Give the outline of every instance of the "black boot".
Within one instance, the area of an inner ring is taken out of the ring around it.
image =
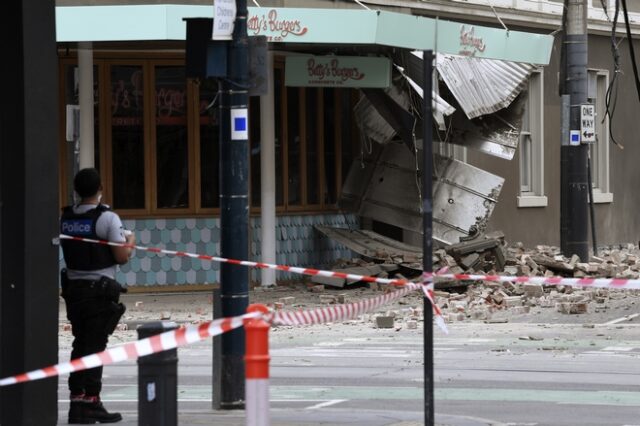
[[[79,419],[81,418],[83,411],[83,406],[85,403],[81,400],[71,400],[69,409],[68,420],[69,424],[80,423]]]
[[[107,423],[115,423],[121,421],[122,417],[120,413],[109,413],[104,407],[101,401],[99,399],[92,401],[72,402],[69,411],[69,424],[84,424]]]

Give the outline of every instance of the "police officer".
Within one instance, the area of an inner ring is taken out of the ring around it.
[[[61,272],[62,295],[66,303],[67,317],[71,323],[74,338],[71,360],[102,351],[106,348],[108,337],[114,330],[126,307],[119,300],[119,295],[124,289],[114,280],[117,266],[128,262],[133,248],[119,247],[62,239],[61,244],[67,269]],[[64,208],[61,218],[61,233],[79,237],[135,244],[135,236],[124,228],[118,215],[101,203],[102,187],[98,170],[87,167],[78,172],[74,179],[74,188],[81,200],[78,204]],[[68,383],[70,392],[69,424],[114,423],[122,420],[121,414],[107,412],[100,399],[102,367],[71,373]]]

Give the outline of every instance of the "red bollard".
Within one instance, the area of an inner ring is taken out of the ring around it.
[[[269,333],[270,325],[261,318],[247,320],[244,325],[246,340],[245,367],[246,380],[245,391],[245,400],[246,426],[270,426],[269,401]],[[269,313],[268,308],[260,304],[253,304],[248,307],[247,312],[256,312]]]

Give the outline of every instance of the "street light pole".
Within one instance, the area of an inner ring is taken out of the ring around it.
[[[581,144],[578,137],[577,144],[573,144],[566,137],[562,139],[561,155],[561,251],[568,256],[576,253],[582,261],[588,261],[588,185],[587,166],[589,145]],[[587,89],[588,85],[587,75],[588,55],[587,15],[587,0],[567,0],[566,4],[567,10],[564,44],[566,63],[564,88],[570,99],[569,129],[575,132],[580,130],[580,106],[588,101]],[[563,117],[564,122],[568,117]]]
[[[228,77],[220,79],[219,88],[220,104],[219,108],[220,138],[220,183],[221,257],[235,259],[248,259],[248,232],[249,216],[248,193],[248,94],[249,80],[247,18],[248,13],[246,0],[236,0],[237,11],[233,35],[233,39],[229,42],[228,57]],[[244,408],[245,380],[244,360],[245,346],[245,333],[242,327],[222,335],[221,409]],[[248,287],[249,275],[247,267],[225,263],[220,266],[222,317],[242,316],[248,308]]]

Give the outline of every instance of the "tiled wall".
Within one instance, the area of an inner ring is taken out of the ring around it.
[[[312,266],[318,268],[328,268],[339,258],[353,258],[352,252],[343,246],[331,241],[314,229],[314,224],[343,227],[358,227],[357,219],[354,215],[331,214],[323,215],[277,216],[277,263],[295,266]],[[220,255],[220,218],[203,219],[168,219],[124,220],[125,227],[135,231],[138,245],[156,247],[199,254]],[[220,265],[214,262],[164,255],[158,255],[144,251],[136,251],[134,256],[127,265],[123,265],[117,276],[118,281],[130,286],[159,285],[208,284],[218,282]],[[261,245],[260,217],[251,217],[250,222],[250,260],[260,260]],[[277,272],[277,280],[289,280],[298,278],[294,275]],[[260,280],[260,271],[254,269],[251,273],[251,281]]]

